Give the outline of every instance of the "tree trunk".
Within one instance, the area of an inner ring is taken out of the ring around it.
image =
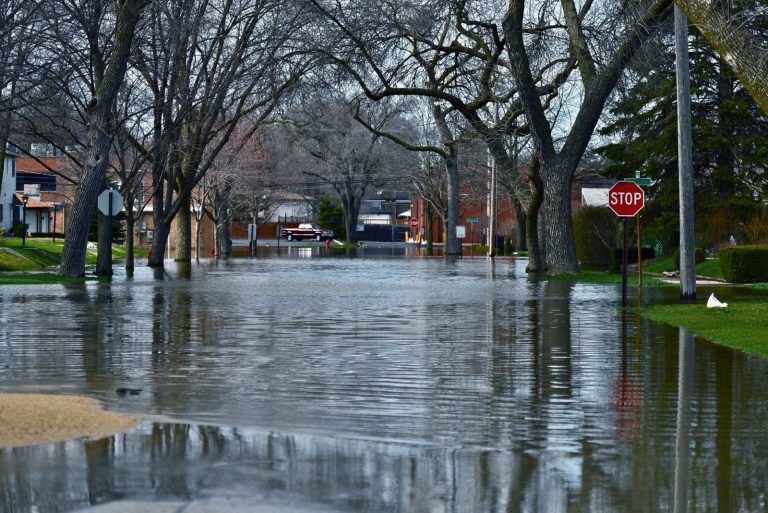
[[[451,155],[444,159],[446,168],[447,202],[445,246],[445,255],[461,255],[461,243],[457,236],[456,228],[458,224],[459,206],[458,162],[458,159],[455,151],[451,151]]]
[[[164,256],[170,232],[171,223],[163,218],[155,216],[154,223],[154,236],[148,257],[148,265],[151,267],[164,267]]]
[[[529,261],[528,263],[527,272],[535,273],[546,271],[546,259],[542,253],[538,233],[539,215],[544,196],[544,186],[539,172],[540,162],[537,158],[533,159],[529,175],[533,186],[533,193],[530,201],[528,207],[526,222],[527,226],[526,230],[529,235],[528,248]]]
[[[135,267],[134,235],[135,219],[129,214],[126,218],[126,246],[125,269],[128,274],[132,274]]]
[[[719,3],[708,0],[675,0],[677,5],[686,13],[690,21],[704,36],[715,49],[731,67],[764,113],[768,115],[768,49],[761,47],[753,36],[746,30],[735,24],[731,24],[727,18],[718,7]]]
[[[562,274],[578,274],[578,264],[576,256],[571,215],[571,192],[572,174],[562,162],[562,159],[557,159],[551,163],[543,162],[546,179],[544,183],[544,210],[547,222],[545,227],[547,268],[549,274],[557,275]]]
[[[430,203],[426,202],[425,205],[425,213],[426,225],[425,229],[426,241],[426,248],[427,252],[433,252],[434,240],[433,228],[434,216],[432,207]]]
[[[516,195],[512,194],[510,196],[516,219],[516,251],[527,251],[528,246],[527,241],[528,225],[528,218],[526,212],[521,202],[517,199]]]
[[[202,215],[202,205],[200,215],[201,216],[196,215],[196,223],[195,238],[196,242],[195,247],[195,258],[198,262],[200,258],[201,246],[201,228],[203,216]]]
[[[347,239],[348,242],[354,243],[358,241],[357,230],[357,224],[360,206],[360,198],[352,192],[347,192],[340,195],[343,216]]]
[[[85,156],[81,178],[76,190],[74,204],[71,210],[71,219],[67,226],[59,274],[65,276],[83,276],[85,272],[85,258],[89,223],[96,205],[97,197],[101,190],[106,169],[108,165],[112,130],[111,110],[124,77],[132,43],[141,12],[147,0],[120,0],[118,6],[115,40],[103,78],[96,86],[95,92],[89,106],[85,151]]]
[[[176,217],[177,225],[177,247],[175,261],[191,262],[191,200],[189,195],[184,195],[180,200],[180,207]]]
[[[224,222],[217,224],[217,256],[230,255],[232,246],[231,239],[231,222],[228,217]]]

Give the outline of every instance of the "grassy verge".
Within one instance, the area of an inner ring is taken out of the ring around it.
[[[696,275],[721,280],[725,278],[724,277],[720,268],[720,263],[719,259],[709,259],[696,265]],[[643,268],[644,272],[660,274],[664,272],[671,272],[677,270],[675,262],[670,258],[657,258],[652,261],[644,263]]]
[[[18,238],[0,237],[0,272],[31,272],[42,271],[60,264],[63,247],[63,239],[55,240],[44,238],[27,238],[26,244],[22,246],[22,240]],[[8,276],[4,276],[0,284],[13,283],[62,283],[68,281],[65,279],[51,279],[54,274],[44,275],[37,282],[32,278],[23,278],[22,275],[15,274]],[[125,258],[126,251],[124,247],[113,246],[113,259],[120,259]],[[86,250],[86,263],[92,265],[96,263],[97,251],[93,250]],[[147,250],[138,248],[134,250],[135,258],[146,257]]]
[[[80,283],[91,280],[95,280],[97,278],[75,278],[65,277],[50,273],[36,273],[32,274],[0,274],[0,285],[54,284],[61,283]]]
[[[726,309],[708,309],[702,304],[653,305],[642,314],[651,320],[675,326],[681,326],[703,338],[736,349],[768,358],[768,302],[756,301],[745,301],[737,303],[730,303]]]
[[[582,271],[575,275],[561,275],[549,276],[547,279],[567,281],[573,281],[587,283],[613,285],[622,285],[622,275],[619,273],[611,273],[599,271]],[[643,275],[643,286],[654,287],[671,286],[673,285],[651,276]],[[627,279],[628,286],[638,286],[638,277],[636,273],[629,273]]]

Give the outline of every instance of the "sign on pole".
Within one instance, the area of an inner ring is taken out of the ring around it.
[[[419,225],[419,221],[416,217],[410,219],[410,227],[414,229],[418,229]]]
[[[644,207],[645,197],[643,189],[636,183],[627,181],[618,182],[609,189],[608,195],[609,197],[608,205],[619,217],[634,217]]]
[[[97,205],[100,212],[106,216],[116,216],[123,208],[123,198],[116,190],[106,190],[99,195]]]
[[[645,197],[644,192],[637,183],[626,181],[617,183],[609,189],[609,198],[608,205],[616,214],[622,218],[623,232],[622,300],[622,306],[627,306],[627,278],[628,256],[628,233],[627,222],[628,218],[636,216],[644,206]]]

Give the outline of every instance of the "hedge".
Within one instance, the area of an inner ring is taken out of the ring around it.
[[[721,269],[726,280],[733,283],[753,283],[768,282],[768,245],[757,245],[753,246],[740,246],[724,248],[719,251]]]
[[[54,237],[59,238],[64,238],[64,233],[60,232],[33,232],[28,236],[31,238],[50,238]]]
[[[581,268],[589,270],[607,270],[610,266],[610,246],[615,245],[617,229],[615,213],[604,207],[585,207],[573,212],[573,225],[576,255],[580,263]]]

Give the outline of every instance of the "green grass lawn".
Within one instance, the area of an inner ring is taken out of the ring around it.
[[[742,301],[737,303],[730,303],[726,309],[708,309],[703,303],[689,304],[659,305],[651,306],[642,314],[651,320],[675,326],[682,326],[702,338],[752,354],[768,357],[768,301]]]
[[[74,283],[79,283],[91,280],[95,280],[95,278],[73,278],[60,276],[56,274],[48,273],[18,274],[4,274],[0,273],[0,285],[15,285],[38,284]]]
[[[55,242],[49,238],[26,238],[26,244],[22,247],[22,239],[11,237],[0,237],[0,248],[8,248],[24,257],[24,259],[6,251],[0,251],[0,272],[17,271],[41,271],[51,267],[59,265],[63,248],[63,240],[59,238]],[[120,259],[125,258],[126,251],[125,247],[113,246],[113,259]],[[97,250],[86,250],[86,263],[92,265],[96,263],[97,255]],[[134,252],[136,258],[145,257],[148,250],[136,248]]]
[[[720,259],[709,259],[696,265],[696,275],[717,279],[724,279],[720,266]],[[660,274],[664,272],[671,272],[677,270],[676,265],[671,258],[658,258],[651,261],[645,262],[643,266],[644,272]]]
[[[563,275],[549,276],[548,279],[599,284],[614,285],[622,285],[622,273],[612,273],[600,271],[581,271],[575,275]],[[643,274],[643,286],[653,287],[666,286],[673,286],[655,277]],[[638,277],[637,273],[629,273],[627,277],[627,282],[628,286],[638,286]]]

